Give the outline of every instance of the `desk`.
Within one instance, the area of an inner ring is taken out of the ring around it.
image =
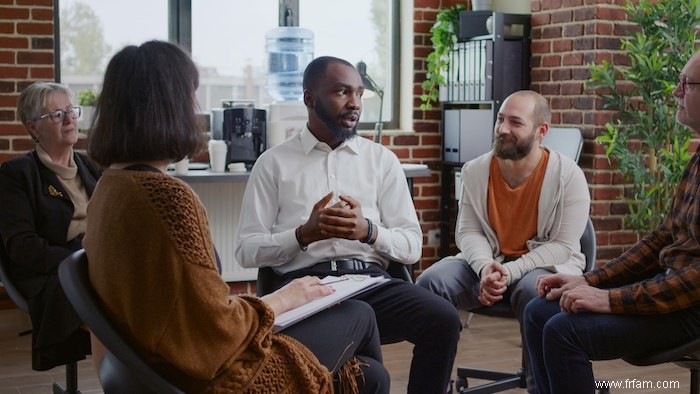
[[[257,268],[243,268],[235,261],[235,240],[237,239],[238,225],[244,192],[250,172],[214,172],[208,170],[190,170],[186,175],[175,175],[173,170],[167,172],[188,183],[197,194],[207,210],[212,237],[220,257],[222,265],[222,277],[226,282],[253,281],[257,276]],[[413,192],[413,178],[430,176],[431,172],[425,164],[402,164],[411,193]]]
[[[204,170],[190,170],[186,175],[176,175],[171,171],[167,172],[183,180],[189,184],[197,183],[242,182],[247,182],[250,172],[214,172],[208,169]],[[431,172],[426,164],[401,164],[408,182],[412,187],[413,178],[418,177],[426,177],[431,176]]]

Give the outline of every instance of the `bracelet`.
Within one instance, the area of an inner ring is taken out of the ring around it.
[[[366,238],[359,241],[362,243],[368,244],[369,243],[372,241],[374,231],[373,226],[373,224],[371,220],[367,218],[365,218],[368,224],[368,234]]]
[[[301,240],[301,229],[302,225],[301,225],[297,227],[295,231],[295,236],[300,247],[302,251],[307,251],[308,247],[308,245],[304,245]]]

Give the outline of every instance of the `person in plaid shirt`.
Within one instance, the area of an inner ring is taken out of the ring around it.
[[[595,384],[590,360],[605,360],[652,353],[678,346],[700,336],[700,201],[696,201],[700,184],[700,153],[696,152],[685,169],[671,209],[664,221],[657,228],[620,256],[604,265],[582,275],[553,274],[539,277],[537,283],[538,298],[533,299],[526,307],[524,315],[524,331],[538,393],[594,393]],[[692,56],[682,70],[678,84],[673,92],[678,100],[677,121],[700,134],[700,51]]]

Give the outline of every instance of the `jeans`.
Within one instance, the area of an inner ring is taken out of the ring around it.
[[[478,276],[465,260],[452,257],[447,257],[434,264],[426,270],[418,277],[416,284],[425,288],[445,298],[459,309],[467,310],[482,309],[486,315],[488,309],[478,301],[480,281]],[[508,303],[520,325],[522,336],[522,318],[524,310],[528,302],[536,297],[536,281],[538,276],[552,273],[547,270],[539,268],[528,273],[519,280],[509,286],[501,303]],[[528,355],[524,343],[524,336],[523,339],[522,364],[526,376],[528,391],[534,390],[534,378],[530,372]]]
[[[595,386],[591,360],[607,360],[654,353],[682,345],[700,335],[700,307],[694,307],[663,315],[632,315],[589,313],[585,312],[574,314],[561,311],[558,301],[548,301],[542,298],[536,298],[525,307],[524,332],[536,384],[537,393],[564,393],[571,394],[584,393],[589,394],[594,392]]]

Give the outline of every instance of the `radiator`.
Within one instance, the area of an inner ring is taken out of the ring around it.
[[[246,269],[240,266],[236,260],[234,254],[238,228],[239,218],[246,182],[208,182],[202,183],[194,182],[189,184],[195,191],[206,208],[213,240],[220,257],[222,266],[222,276],[225,281],[230,282],[248,281],[255,280],[257,276],[257,268]]]

